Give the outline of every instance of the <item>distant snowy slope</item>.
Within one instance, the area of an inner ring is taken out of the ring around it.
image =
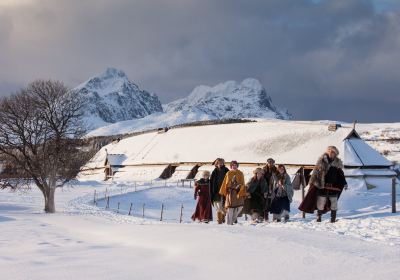
[[[196,110],[203,112],[211,117],[215,119],[232,118],[266,118],[291,119],[292,117],[286,110],[280,109],[273,105],[270,97],[267,93],[265,89],[259,81],[255,79],[248,78],[239,83],[231,81],[219,84],[213,87],[203,86],[199,86],[194,89],[188,97],[174,101],[163,106],[165,112],[174,112],[178,111],[189,112]]]
[[[141,118],[156,112],[162,112],[162,106],[157,96],[139,88],[135,83],[131,82],[123,71],[112,68],[108,68],[105,72],[97,76],[91,78],[87,81],[75,88],[75,89],[86,98],[86,112],[85,119],[90,128],[95,128],[120,121],[129,120],[137,118]]]
[[[181,111],[165,113],[154,113],[143,118],[124,121],[119,122],[112,124],[106,125],[89,132],[87,136],[105,136],[116,135],[158,128],[199,121],[208,120],[212,119],[210,116],[200,111],[193,110],[189,112],[187,111]]]

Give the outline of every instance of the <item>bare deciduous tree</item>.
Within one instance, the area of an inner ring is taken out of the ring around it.
[[[33,182],[42,192],[45,200],[45,212],[54,213],[55,209],[54,195],[56,188],[60,187],[75,177],[84,163],[93,155],[92,151],[85,149],[82,137],[85,132],[81,119],[84,102],[76,93],[68,89],[62,82],[38,80],[30,84],[26,88],[11,96],[3,98],[0,102],[0,154],[3,165],[11,166],[14,172],[12,176],[1,176],[0,181],[1,187],[11,187],[16,188],[22,185],[28,185]]]

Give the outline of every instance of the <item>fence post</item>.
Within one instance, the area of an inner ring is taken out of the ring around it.
[[[128,215],[131,215],[131,212],[133,203],[130,203],[130,206]]]
[[[302,187],[301,186],[302,194],[302,202],[304,201],[305,195],[305,178],[304,167],[302,167],[301,170],[302,170],[301,173],[301,185]],[[303,210],[302,215],[303,220],[305,217],[305,213]]]
[[[184,209],[183,204],[181,204],[180,217],[180,223],[182,223],[183,217],[183,207]]]
[[[109,207],[109,201],[110,197],[108,196],[107,198],[106,209],[110,208]]]
[[[137,190],[137,185],[136,180],[134,184],[135,189],[135,193]]]
[[[118,202],[117,211],[118,214],[119,212],[120,206],[120,202]]]
[[[94,190],[94,197],[93,202],[96,206],[96,190]]]
[[[396,177],[393,177],[392,180],[392,213],[396,213]]]
[[[161,209],[160,221],[164,220],[163,219],[163,213],[164,209],[164,205],[162,202]]]
[[[146,217],[145,216],[145,204],[143,204],[142,209],[142,218]]]

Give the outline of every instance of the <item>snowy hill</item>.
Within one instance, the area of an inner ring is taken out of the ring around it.
[[[170,103],[163,106],[165,112],[175,112],[179,111],[188,112],[202,112],[210,116],[211,119],[236,118],[264,118],[291,119],[292,117],[286,110],[280,109],[274,106],[271,99],[267,94],[266,90],[258,80],[249,78],[239,83],[232,81],[219,84],[213,87],[203,86],[199,86],[194,89],[188,97]]]
[[[302,280],[327,274],[327,279],[399,279],[400,215],[389,213],[388,208],[372,211],[367,207],[362,214],[346,212],[351,203],[344,203],[345,197],[380,199],[379,205],[385,207],[380,193],[373,197],[347,191],[339,201],[340,205],[339,222],[330,224],[325,216],[322,223],[316,223],[312,214],[303,219],[296,209],[297,203],[292,204],[291,223],[266,223],[251,225],[241,217],[238,225],[232,226],[188,222],[194,210],[193,189],[177,187],[173,185],[158,187],[140,186],[136,192],[127,185],[111,182],[88,182],[77,187],[62,188],[56,197],[59,213],[50,215],[42,214],[41,207],[42,193],[36,188],[15,192],[0,190],[1,257],[0,270],[11,279],[99,279],[159,279],[161,274],[163,279],[206,279],[210,277],[236,279],[257,279],[266,274],[272,279],[293,279]],[[159,222],[161,202],[165,204],[165,221]],[[105,210],[103,196],[110,193],[110,209]],[[183,214],[184,222],[179,224],[180,203],[184,203]],[[96,189],[99,198],[98,205],[93,205],[93,196]],[[131,216],[127,214],[132,201],[133,205]],[[142,219],[142,204],[147,208]],[[118,201],[121,210],[117,214]]]
[[[188,97],[163,105],[164,111],[163,113],[158,112],[147,116],[143,118],[119,122],[103,126],[90,132],[88,136],[113,135],[128,133],[132,132],[199,121],[219,119],[246,118],[279,119],[290,119],[293,117],[284,109],[278,108],[272,104],[272,100],[267,94],[265,89],[258,80],[249,78],[239,83],[232,81],[222,83],[213,87],[203,86],[199,86],[194,89]]]
[[[87,123],[91,128],[95,128],[115,122],[134,119],[141,118],[156,112],[162,112],[162,106],[157,96],[139,88],[135,83],[131,82],[123,71],[112,68],[108,68],[105,72],[97,76],[91,78],[74,89],[86,97],[87,111],[85,118]]]

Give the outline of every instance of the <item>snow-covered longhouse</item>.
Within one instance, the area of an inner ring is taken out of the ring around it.
[[[379,186],[390,186],[392,178],[397,175],[392,169],[392,163],[366,143],[351,126],[342,125],[333,131],[328,129],[328,124],[316,122],[284,121],[280,120],[264,120],[256,122],[211,125],[177,128],[171,129],[164,133],[152,132],[126,138],[103,147],[85,167],[80,178],[103,180],[107,178],[124,181],[146,181],[160,178],[178,181],[184,179],[190,179],[198,177],[202,170],[213,170],[212,164],[216,158],[221,157],[227,161],[236,160],[240,163],[240,169],[244,172],[246,180],[250,178],[255,167],[264,165],[267,159],[271,157],[275,159],[277,164],[284,164],[292,176],[303,166],[308,176],[317,160],[329,145],[337,146],[345,166],[345,173],[350,186],[364,187],[369,189]]]

